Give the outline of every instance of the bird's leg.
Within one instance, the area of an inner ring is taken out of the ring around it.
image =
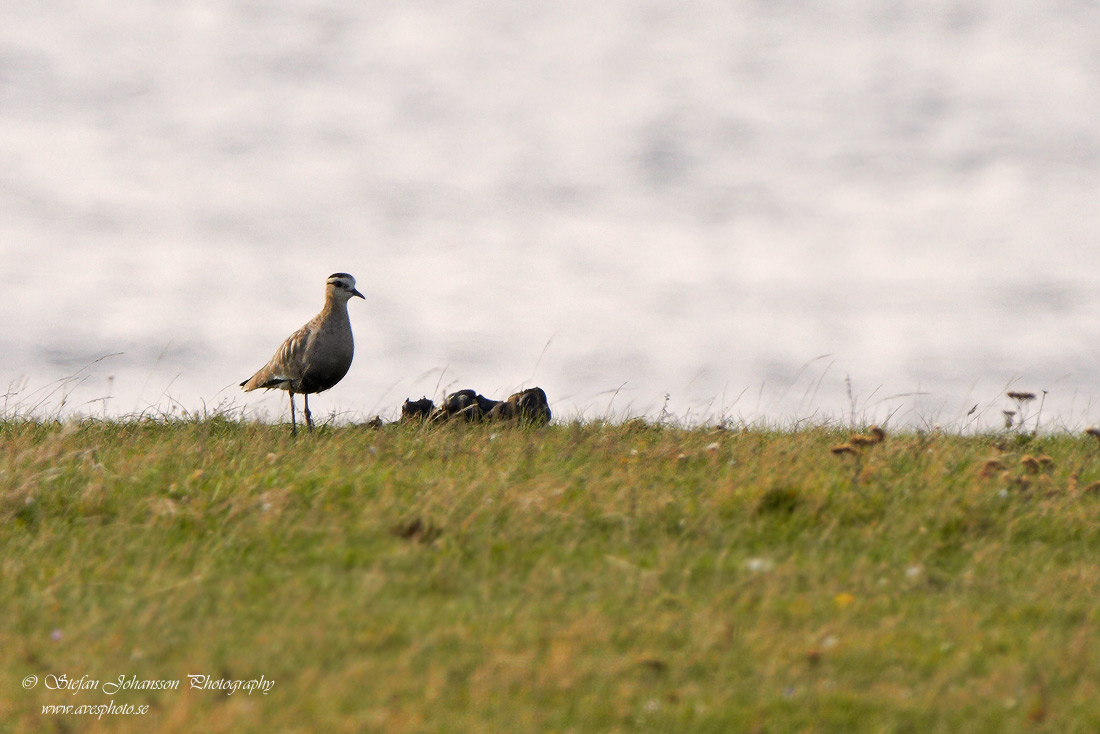
[[[311,414],[308,405],[308,393],[303,395],[305,404],[304,413],[307,426],[310,432],[313,430],[313,426],[311,418]]]
[[[295,406],[294,405],[294,393],[291,389],[290,391],[288,391],[290,399],[291,414],[292,432],[292,436],[297,434],[296,433]]]

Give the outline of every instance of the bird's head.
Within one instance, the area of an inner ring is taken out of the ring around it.
[[[326,294],[340,299],[346,301],[353,297],[365,298],[355,287],[356,282],[354,277],[347,273],[334,273],[327,278],[326,283]]]

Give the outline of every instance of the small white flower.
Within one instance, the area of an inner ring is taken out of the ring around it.
[[[743,567],[746,571],[754,573],[765,573],[775,569],[775,562],[769,558],[755,557],[744,560]]]

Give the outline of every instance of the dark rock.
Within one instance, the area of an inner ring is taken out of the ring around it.
[[[406,400],[402,408],[401,421],[424,420],[431,422],[445,422],[455,419],[471,422],[486,420],[514,420],[526,425],[546,425],[551,420],[551,413],[545,392],[541,388],[535,387],[513,394],[505,401],[496,401],[488,398],[471,389],[464,389],[447,395],[442,404],[438,407],[427,397],[417,401]]]
[[[520,424],[531,425],[545,425],[549,423],[552,415],[545,392],[540,387],[534,387],[511,395],[507,400],[497,404],[489,411],[489,420],[517,420]]]
[[[406,422],[414,420],[425,420],[429,418],[435,408],[433,401],[425,397],[416,401],[407,399],[402,407],[401,421]]]
[[[430,421],[444,421],[456,418],[462,419],[468,422],[474,422],[484,419],[498,402],[487,398],[470,389],[464,389],[451,394],[446,397],[442,406],[433,412]]]

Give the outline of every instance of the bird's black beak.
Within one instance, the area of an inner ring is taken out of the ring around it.
[[[365,298],[358,290],[353,288],[351,291],[352,296],[356,296],[365,300]]]

